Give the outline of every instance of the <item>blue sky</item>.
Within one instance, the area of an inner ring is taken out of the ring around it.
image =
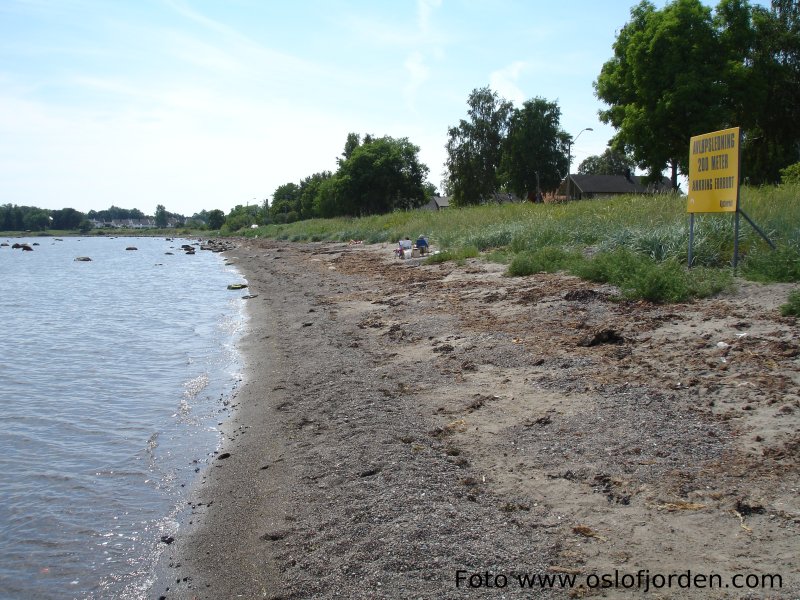
[[[517,105],[536,95],[559,103],[563,128],[574,136],[585,128],[573,147],[573,173],[583,158],[602,152],[615,131],[599,122],[597,113],[603,106],[594,96],[592,84],[611,52],[616,33],[628,21],[631,1],[425,0],[390,2],[327,0],[0,0],[0,202],[49,208],[103,209],[113,205],[154,213],[157,204],[188,216],[201,209],[229,211],[235,205],[264,201],[278,186],[324,170],[334,170],[348,132],[405,137],[420,148],[420,160],[430,168],[429,180],[438,187],[443,178],[447,129],[465,118],[469,91],[487,85]]]

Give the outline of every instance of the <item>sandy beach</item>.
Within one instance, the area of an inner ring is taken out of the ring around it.
[[[476,260],[427,266],[416,260],[396,260],[388,245],[302,244],[243,240],[225,255],[248,280],[249,327],[242,343],[246,369],[224,424],[224,445],[203,470],[183,523],[164,554],[164,575],[150,592],[153,598],[184,599],[643,597],[664,598],[800,598],[800,387],[798,324],[778,311],[792,286],[740,283],[734,294],[677,306],[615,301],[615,289],[558,273],[508,279],[503,266]]]

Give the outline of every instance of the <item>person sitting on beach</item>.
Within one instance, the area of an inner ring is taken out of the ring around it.
[[[404,258],[404,252],[407,250],[411,250],[413,245],[409,237],[404,238],[406,239],[401,239],[398,244],[398,248],[395,251],[399,258]]]
[[[421,255],[428,253],[429,245],[427,239],[421,234],[415,242],[416,247],[419,249]]]

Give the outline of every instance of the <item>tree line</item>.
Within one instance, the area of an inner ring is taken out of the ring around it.
[[[337,159],[337,170],[316,172],[297,183],[291,182],[280,185],[273,193],[271,203],[266,199],[260,208],[236,207],[226,219],[225,227],[233,230],[242,223],[252,222],[262,224],[291,222],[318,217],[325,218],[340,216],[363,216],[420,207],[435,193],[435,187],[426,181],[428,168],[418,160],[419,148],[406,138],[379,137],[369,134],[362,135],[350,132],[345,141],[343,152]]]
[[[521,109],[516,109],[488,88],[473,90],[468,99],[468,120],[462,120],[458,126],[449,129],[446,193],[451,194],[455,205],[474,204],[485,200],[497,191],[508,190],[530,199],[541,189],[549,190],[557,186],[568,167],[567,148],[570,136],[559,127],[560,111],[556,103],[539,98],[526,101]],[[280,185],[272,194],[272,202],[265,200],[261,207],[238,206],[228,215],[224,226],[232,230],[252,224],[284,223],[317,217],[360,216],[417,208],[428,202],[437,192],[436,186],[426,180],[429,170],[418,158],[419,149],[406,138],[379,137],[349,133],[335,172],[323,171],[309,176],[298,183],[291,182]]]
[[[22,231],[41,232],[49,229],[56,230],[76,230],[87,232],[94,227],[93,222],[108,223],[114,221],[138,220],[150,218],[137,208],[127,209],[114,206],[101,211],[91,210],[85,213],[72,208],[64,208],[56,210],[44,209],[32,206],[21,206],[8,203],[0,206],[0,231]],[[159,204],[156,208],[154,219],[155,226],[164,228],[171,219],[182,225],[186,225],[186,218],[182,215],[166,211],[165,207]],[[201,218],[195,219],[195,226],[205,226],[205,219]]]
[[[582,173],[625,174],[639,167],[655,181],[668,169],[675,189],[679,173],[688,174],[689,138],[694,135],[736,126],[742,127],[743,177],[752,185],[777,183],[786,169],[800,160],[800,1],[773,0],[770,8],[752,5],[746,0],[721,0],[713,10],[697,0],[673,0],[658,10],[650,0],[643,0],[630,10],[630,20],[617,32],[610,59],[604,63],[594,85],[595,95],[607,105],[598,116],[617,131],[603,154],[583,161],[577,170]],[[561,126],[561,111],[557,103],[537,96],[516,107],[488,87],[474,89],[467,99],[467,117],[448,129],[443,190],[457,207],[486,202],[498,192],[509,192],[531,200],[556,189],[569,171],[572,138]],[[406,139],[349,133],[335,171],[319,171],[297,182],[283,183],[260,205],[238,205],[226,215],[221,210],[201,211],[186,221],[186,226],[234,231],[256,224],[283,223],[319,217],[361,216],[421,207],[437,192],[427,178],[430,169],[418,160],[419,148]],[[53,211],[7,205],[0,207],[0,230],[40,230],[47,227],[70,229],[82,215],[72,209]],[[108,211],[90,212],[85,218],[143,218],[120,215],[123,210],[112,206]],[[160,204],[155,215],[159,221],[170,215]]]

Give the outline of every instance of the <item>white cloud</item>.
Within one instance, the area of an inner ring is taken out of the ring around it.
[[[513,102],[518,108],[526,99],[524,92],[518,87],[517,81],[528,65],[522,61],[516,61],[511,64],[490,74],[490,88],[495,91],[502,97]]]

